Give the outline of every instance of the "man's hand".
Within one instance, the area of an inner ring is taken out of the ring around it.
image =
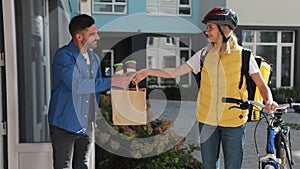
[[[128,88],[129,85],[131,81],[132,77],[123,75],[119,75],[121,76],[117,76],[111,77],[111,86],[114,86],[122,88]]]

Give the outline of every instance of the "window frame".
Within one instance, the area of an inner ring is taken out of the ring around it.
[[[160,5],[161,1],[170,1],[168,0],[157,0],[157,3],[151,3],[151,4],[147,2],[147,0],[146,1],[146,11],[146,15],[157,16],[174,16],[191,17],[192,15],[192,0],[188,0],[190,5],[180,4],[180,0],[174,0],[176,1],[176,5]],[[161,13],[161,9],[164,7],[169,7],[176,8],[176,14]],[[189,8],[190,10],[190,14],[180,14],[180,8]],[[159,10],[156,12],[151,12],[147,10],[148,7],[155,7]]]
[[[116,0],[110,0],[113,2],[95,2],[95,0],[92,0],[92,13],[95,14],[110,14],[125,15],[127,14],[128,6],[128,0],[125,0],[125,2],[116,2]],[[95,5],[110,5],[112,6],[112,10],[111,12],[103,11],[95,11]],[[115,10],[115,6],[117,5],[124,5],[125,10],[123,11],[125,12],[116,12]]]
[[[256,55],[257,47],[258,46],[276,46],[276,65],[273,65],[273,68],[276,68],[276,81],[275,87],[278,88],[282,87],[285,88],[293,88],[294,86],[294,64],[293,64],[295,60],[295,38],[296,34],[295,30],[288,30],[282,29],[284,30],[264,29],[259,30],[255,29],[243,29],[242,32],[242,45],[245,47],[250,47],[252,50],[253,55]],[[290,68],[290,85],[288,86],[282,86],[281,82],[282,76],[282,48],[284,47],[289,47],[291,48],[290,63],[291,63]],[[260,32],[276,32],[277,34],[277,41],[275,42],[257,42],[257,36]],[[282,42],[282,33],[287,33],[285,32],[290,32],[293,34],[292,37],[292,42]],[[246,37],[245,36],[245,32],[247,32],[248,31],[254,33],[253,36],[253,40],[250,42],[245,42]]]
[[[110,58],[105,58],[109,60],[110,60],[110,66],[109,64],[110,72],[110,76],[114,75],[114,71],[113,66],[115,64],[114,61],[114,50],[112,49],[102,49],[102,54],[103,58],[101,59],[103,63],[103,59],[106,59],[104,58],[109,52]],[[107,68],[106,66],[105,69]]]

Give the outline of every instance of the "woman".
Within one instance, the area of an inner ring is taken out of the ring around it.
[[[238,109],[229,109],[232,104],[226,103],[222,103],[221,97],[230,97],[234,98],[247,99],[246,83],[239,89],[242,59],[242,47],[238,45],[237,38],[233,32],[237,25],[237,17],[235,12],[228,8],[220,7],[216,7],[209,11],[202,21],[207,27],[206,34],[209,42],[207,46],[199,51],[185,63],[176,68],[150,69],[144,69],[138,72],[132,80],[136,84],[148,76],[156,76],[164,78],[174,78],[183,75],[192,71],[197,74],[201,71],[201,77],[200,88],[197,101],[197,119],[199,123],[200,141],[203,165],[205,169],[215,169],[220,167],[220,160],[219,156],[221,143],[223,148],[225,167],[227,169],[240,169],[242,164],[245,133],[245,126],[247,119],[247,111]],[[272,93],[262,77],[257,64],[252,55],[249,64],[249,73],[256,84],[266,104],[266,111],[275,110],[279,105],[273,100]],[[201,64],[200,59],[204,49],[206,54],[205,61]]]

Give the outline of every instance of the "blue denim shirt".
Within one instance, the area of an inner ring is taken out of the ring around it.
[[[96,116],[100,99],[100,92],[108,90],[111,86],[111,82],[109,78],[102,78],[100,66],[100,59],[92,50],[87,50],[90,57],[91,71],[93,79],[90,79],[90,73],[86,61],[72,40],[69,44],[64,46],[57,51],[54,57],[52,67],[52,87],[50,105],[48,115],[48,120],[49,124],[63,129],[72,132],[80,134],[85,134],[87,129],[90,93],[95,94],[95,116]]]

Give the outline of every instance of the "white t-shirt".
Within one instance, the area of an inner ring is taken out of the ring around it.
[[[199,51],[190,58],[186,63],[192,68],[194,73],[196,74],[200,72],[201,66],[200,61],[202,50]],[[251,54],[250,58],[249,67],[249,74],[252,75],[254,73],[258,73],[260,70],[252,54]],[[204,61],[205,63],[205,60]]]
[[[84,56],[84,59],[89,66],[90,64],[90,60],[88,52],[84,53],[81,54]]]

